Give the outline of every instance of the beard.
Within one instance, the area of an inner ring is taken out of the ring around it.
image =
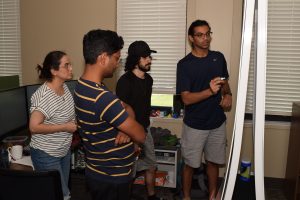
[[[144,66],[139,64],[138,65],[138,69],[142,71],[142,72],[146,72],[150,71],[151,67],[151,63],[148,64]]]

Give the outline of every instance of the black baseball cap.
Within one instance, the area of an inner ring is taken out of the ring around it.
[[[151,50],[148,44],[144,41],[136,41],[132,43],[129,46],[128,51],[128,55],[131,56],[146,57],[151,55],[151,53],[157,53],[157,51],[153,50]]]

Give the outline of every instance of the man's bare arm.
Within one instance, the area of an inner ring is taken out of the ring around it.
[[[130,116],[117,128],[121,131],[127,135],[135,142],[139,144],[143,144],[145,140],[146,134],[144,128],[136,121],[131,117]]]
[[[135,119],[135,113],[131,106],[122,101],[121,102],[121,103],[125,109],[126,111],[129,115],[131,117],[134,119]]]

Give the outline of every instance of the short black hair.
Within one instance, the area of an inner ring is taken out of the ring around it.
[[[83,42],[83,53],[86,65],[87,64],[95,64],[98,56],[103,53],[105,52],[109,55],[111,55],[117,52],[123,48],[124,43],[123,38],[116,33],[116,32],[108,30],[95,29],[90,31],[86,34],[84,35]]]
[[[39,65],[37,65],[37,68],[36,68],[39,74],[39,78],[42,79],[49,81],[52,81],[53,77],[52,72],[51,74],[51,69],[58,70],[59,70],[60,61],[62,57],[66,55],[66,53],[62,51],[50,51],[46,56],[43,63],[43,66]]]
[[[208,22],[204,20],[194,20],[196,21],[192,22],[188,30],[188,35],[193,36],[194,34],[194,28],[200,26],[208,26],[210,31],[211,29],[211,28]]]

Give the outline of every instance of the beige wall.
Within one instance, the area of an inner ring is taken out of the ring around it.
[[[289,137],[290,127],[290,123],[276,122],[277,123],[271,122],[266,122],[265,129],[265,136],[264,140],[265,146],[264,153],[265,177],[285,178],[286,165],[288,149]],[[251,160],[254,164],[253,157],[253,150],[254,152],[253,145],[252,126],[251,122],[246,122],[244,128],[243,143],[241,155],[241,159]],[[252,167],[252,171],[254,171],[254,167]]]
[[[91,0],[86,2],[78,0],[66,0],[62,1],[56,0],[47,1],[33,0],[21,1],[21,33],[22,55],[23,79],[24,84],[38,83],[37,74],[35,70],[36,64],[41,63],[48,52],[55,49],[64,50],[69,54],[74,65],[74,78],[77,79],[81,74],[84,67],[82,53],[82,38],[85,33],[91,29],[98,28],[116,30],[116,0],[104,1],[106,0]],[[230,76],[230,83],[233,93],[233,108],[235,107],[236,89],[237,91],[239,65],[242,12],[242,1],[238,0],[217,0],[213,1],[199,0],[188,0],[187,15],[187,27],[193,21],[198,18],[207,20],[211,25],[213,33],[213,39],[211,49],[223,52],[227,60]],[[284,177],[289,133],[289,125],[273,124],[266,126],[265,135],[265,176],[282,178]],[[251,127],[245,125],[242,156],[246,156],[253,160],[251,132]],[[228,141],[230,146],[235,110],[234,110],[227,114],[228,118],[227,128],[228,132]],[[106,84],[113,90],[117,81],[113,78],[106,81]],[[170,122],[168,126],[171,126],[171,129],[178,130],[178,123]],[[187,42],[186,52],[190,52],[190,48]]]
[[[115,30],[116,28],[116,0],[112,0],[108,1],[104,0],[91,0],[87,1],[75,0],[63,0],[65,1],[55,0],[44,1],[36,0],[27,0],[25,1],[21,1],[21,34],[22,56],[23,78],[23,84],[30,84],[38,82],[38,77],[35,68],[38,63],[42,63],[45,56],[49,51],[56,50],[63,50],[70,56],[73,64],[74,79],[78,79],[82,72],[84,65],[82,53],[82,36],[90,30],[97,28]],[[114,80],[107,82],[111,85]]]
[[[215,0],[210,3],[205,0],[188,0],[188,9],[189,15],[187,21],[187,27],[196,19],[202,19],[208,21],[212,29],[211,31],[213,32],[212,37],[211,49],[214,50],[220,51],[224,54],[227,61],[229,70],[230,70],[230,64],[231,58],[230,54],[231,40],[233,21],[233,0],[229,0],[225,1],[221,0]],[[191,50],[188,48],[188,52]]]

